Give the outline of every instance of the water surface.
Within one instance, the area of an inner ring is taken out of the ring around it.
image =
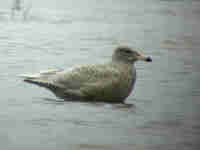
[[[27,20],[23,20],[18,15],[14,20],[10,20],[10,2],[1,1],[0,20],[0,69],[1,94],[0,109],[0,145],[6,150],[46,150],[64,149],[111,150],[175,150],[179,149],[186,150],[198,150],[199,144],[200,126],[199,122],[200,116],[200,89],[199,81],[200,71],[199,51],[200,43],[199,19],[200,15],[200,2],[196,1],[149,0],[149,1],[133,0],[97,1],[87,0],[83,2],[77,1],[68,1],[60,0],[42,1],[36,0],[31,2],[32,7]],[[64,102],[45,89],[23,83],[16,75],[29,72],[34,72],[51,68],[67,68],[77,64],[101,63],[109,60],[113,50],[120,43],[125,43],[136,48],[144,54],[152,56],[153,60],[152,64],[140,62],[136,63],[138,76],[134,91],[127,99],[125,105],[120,104]]]

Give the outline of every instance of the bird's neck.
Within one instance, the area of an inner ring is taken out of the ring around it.
[[[124,69],[122,70],[132,71],[135,65],[135,63],[129,63],[121,61],[111,61],[111,64],[116,67],[119,68]]]

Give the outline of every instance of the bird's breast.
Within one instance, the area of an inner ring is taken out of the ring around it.
[[[116,92],[116,96],[117,94],[119,98],[120,97],[124,99],[129,96],[134,87],[136,79],[136,72],[135,68],[131,67],[123,67],[125,68],[121,68],[120,73],[121,71],[119,79],[119,86],[117,88],[119,89],[115,89],[119,92]]]

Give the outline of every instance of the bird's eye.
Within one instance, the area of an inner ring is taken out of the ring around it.
[[[138,53],[135,54],[138,56],[140,56],[140,54]]]
[[[127,49],[128,50],[124,50],[124,52],[128,54],[132,53],[132,51],[131,51]]]

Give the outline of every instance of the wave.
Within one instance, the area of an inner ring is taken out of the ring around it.
[[[0,11],[0,23],[5,22],[33,22],[55,24],[68,24],[73,22],[71,21],[75,19],[69,14],[67,12],[55,10],[43,9],[32,9],[21,11],[17,11],[13,16],[12,10],[8,10],[2,9]]]

